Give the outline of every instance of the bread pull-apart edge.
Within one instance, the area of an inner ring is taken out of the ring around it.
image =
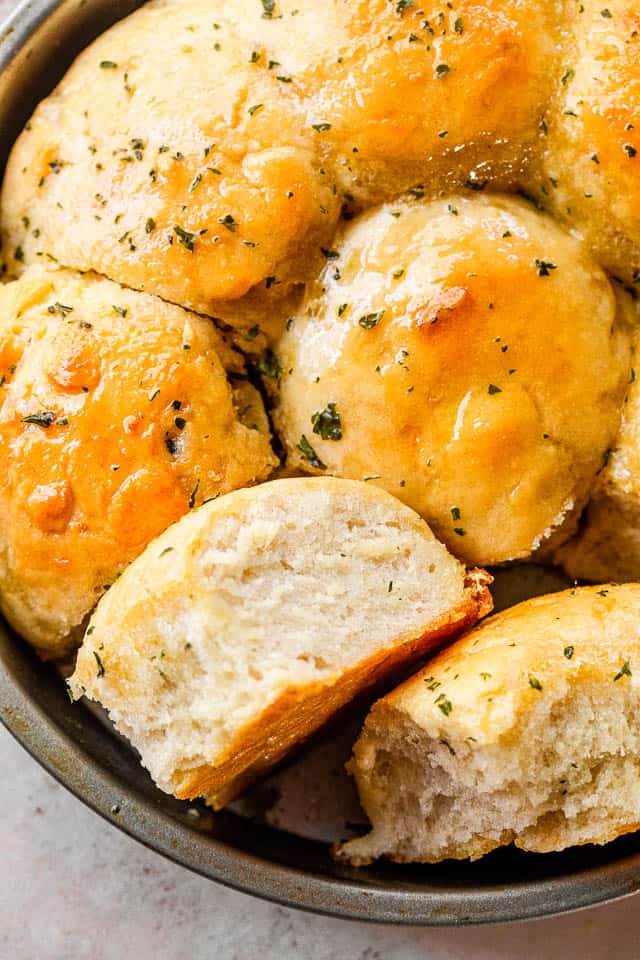
[[[175,795],[180,799],[192,799],[205,795],[209,804],[215,809],[221,809],[260,777],[264,775],[320,728],[337,712],[358,695],[377,686],[386,678],[396,676],[404,667],[442,646],[446,640],[456,636],[473,625],[493,609],[493,601],[488,588],[493,578],[483,569],[470,569],[465,579],[466,600],[419,637],[406,637],[357,664],[349,670],[328,680],[288,688],[256,718],[244,726],[215,765],[205,764],[186,773],[176,786]]]

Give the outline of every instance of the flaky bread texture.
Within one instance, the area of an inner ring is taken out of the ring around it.
[[[278,480],[211,501],[166,531],[128,570],[101,602],[88,628],[70,686],[76,698],[84,694],[106,707],[119,730],[132,742],[159,787],[184,799],[206,794],[214,807],[221,807],[324,723],[347,701],[390,671],[432,649],[446,637],[473,623],[491,608],[487,575],[478,570],[469,574],[434,537],[424,521],[385,492],[365,484],[345,480],[299,478]]]
[[[93,275],[33,266],[17,281],[0,287],[0,607],[9,621],[47,660],[65,655],[78,645],[82,623],[125,566],[171,523],[210,497],[265,479],[278,461],[271,448],[267,418],[258,392],[247,383],[242,358],[231,350],[210,320]]]
[[[526,601],[486,621],[431,661],[423,670],[373,706],[355,748],[351,765],[362,803],[374,829],[368,835],[343,843],[335,854],[359,866],[383,855],[399,862],[476,858],[510,842],[527,851],[549,852],[584,843],[602,844],[640,827],[640,584],[579,588]]]

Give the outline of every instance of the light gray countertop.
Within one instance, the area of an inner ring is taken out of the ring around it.
[[[0,729],[0,770],[2,774],[0,813],[0,959],[5,960],[158,960],[299,960],[507,960],[637,960],[640,956],[640,899],[635,897],[616,904],[550,920],[488,928],[441,930],[396,928],[317,917],[275,906],[218,886],[162,859],[111,827],[64,790]]]
[[[384,927],[312,916],[268,904],[218,886],[162,859],[111,827],[62,789],[0,728],[0,960],[156,960],[215,958],[219,960],[403,960],[590,960],[638,960],[640,956],[640,898],[631,898],[613,905],[547,921],[471,930],[426,930]],[[11,0],[0,0],[0,19],[15,3]]]

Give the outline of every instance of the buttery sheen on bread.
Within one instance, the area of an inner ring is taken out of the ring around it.
[[[48,254],[67,267],[90,270],[213,316],[230,313],[225,303],[258,288],[266,297],[306,279],[331,243],[341,205],[389,198],[411,188],[438,192],[444,183],[473,189],[492,181],[504,188],[520,186],[557,70],[561,4],[554,0],[531,4],[516,0],[458,0],[454,9],[378,0],[324,3],[313,0],[239,0],[153,0],[107,31],[78,58],[53,94],[40,105],[12,151],[2,197],[2,240],[10,274]],[[234,326],[241,318],[231,311]]]
[[[562,67],[562,34],[573,21],[572,5],[559,0],[458,0],[453,3],[414,3],[385,0],[277,0],[269,17],[258,0],[236,0],[225,5],[235,33],[242,37],[245,47],[264,50],[262,64],[278,61],[277,72],[291,78],[291,87],[302,100],[316,137],[328,154],[327,161],[346,200],[367,204],[391,199],[410,189],[433,196],[446,189],[517,188],[537,143],[544,111]]]
[[[567,6],[575,7],[576,13],[560,73],[555,79],[556,91],[541,127],[540,158],[533,166],[528,184],[541,204],[562,222],[584,236],[596,259],[613,274],[628,283],[637,283],[640,272],[640,6],[629,0],[614,0],[605,4],[599,0],[584,0]]]
[[[240,297],[257,285],[272,292],[304,279],[307,267],[330,242],[339,211],[339,199],[322,161],[321,139],[311,125],[292,85],[279,68],[267,69],[268,52],[255,36],[247,42],[234,35],[225,12],[235,4],[205,0],[154,0],[114,26],[82,53],[53,94],[41,103],[14,148],[7,169],[2,197],[2,229],[10,273],[19,272],[23,265],[50,255],[65,266],[96,272],[203,313],[218,315],[217,304]],[[256,23],[264,9],[256,0]]]
[[[635,317],[629,297],[610,283],[579,242],[520,199],[498,196],[469,198],[455,196],[431,202],[399,201],[370,211],[347,225],[334,243],[333,257],[313,285],[276,349],[280,376],[274,423],[293,467],[316,473],[325,472],[380,484],[419,512],[453,552],[467,562],[484,565],[529,556],[584,503],[616,433],[631,365],[629,329]]]
[[[529,600],[487,620],[429,663],[423,670],[373,706],[355,747],[351,768],[373,832],[341,845],[337,856],[360,865],[382,856],[401,862],[476,858],[510,842],[524,850],[542,853],[561,850],[571,845],[605,843],[640,827],[640,585],[609,585],[577,589]]]
[[[100,603],[87,631],[70,684],[76,698],[84,694],[105,706],[119,730],[131,740],[158,786],[182,799],[206,795],[219,808],[311,734],[356,694],[478,619],[492,607],[483,571],[468,572],[434,537],[422,519],[383,490],[360,483],[329,478],[277,480],[228,495],[202,506],[166,531],[134,562]]]
[[[77,645],[79,628],[102,594],[135,556],[173,521],[208,498],[266,478],[277,461],[271,449],[268,425],[259,394],[244,381],[242,360],[225,343],[211,321],[93,275],[31,267],[19,281],[0,286],[0,607],[11,624],[46,658],[60,657]]]

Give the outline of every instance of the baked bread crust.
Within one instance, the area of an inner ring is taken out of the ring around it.
[[[269,428],[259,394],[242,379],[244,366],[209,320],[100,278],[64,270],[48,272],[33,266],[20,280],[0,287],[0,603],[7,620],[47,659],[62,656],[77,646],[83,621],[125,566],[171,523],[208,498],[266,478],[278,461],[271,450]]]
[[[571,590],[531,599],[488,619],[427,664],[425,668],[374,705],[355,746],[351,766],[365,811],[373,824],[373,833],[342,844],[336,852],[339,857],[359,865],[383,855],[400,862],[476,858],[509,842],[531,852],[553,852],[572,845],[607,842],[640,826],[640,725],[637,713],[637,695],[640,673],[640,584],[609,585]]]
[[[248,48],[260,36],[268,55],[291,80],[306,107],[342,191],[358,203],[371,204],[393,199],[410,188],[433,196],[464,187],[491,184],[494,189],[518,189],[539,136],[539,126],[560,66],[563,31],[572,23],[573,11],[555,0],[532,3],[513,0],[459,0],[450,7],[429,3],[401,3],[385,0],[343,0],[325,4],[312,0],[277,0],[272,17],[266,19],[257,0],[239,0],[230,5],[235,29]]]
[[[577,240],[519,199],[491,196],[468,199],[457,196],[430,202],[396,202],[368,212],[348,225],[335,243],[335,256],[314,284],[277,348],[280,376],[274,422],[293,468],[377,482],[418,511],[453,552],[468,563],[486,565],[529,556],[585,502],[617,431],[631,363],[629,329],[636,316],[629,296],[614,289]]]
[[[340,209],[330,171],[323,170],[321,145],[291,84],[279,80],[280,71],[266,69],[266,52],[254,63],[255,38],[248,44],[236,37],[227,12],[234,4],[204,0],[154,0],[111,28],[82,53],[51,96],[42,102],[15,145],[7,167],[2,198],[4,249],[12,275],[49,254],[66,267],[95,271],[122,283],[214,317],[225,300],[237,299],[259,284],[267,295],[304,279],[333,233]]]
[[[131,740],[160,788],[184,798],[207,794],[214,807],[222,806],[328,720],[345,703],[383,677],[414,660],[486,613],[492,605],[484,571],[467,572],[434,537],[417,515],[382,490],[363,484],[331,478],[282,479],[220,498],[187,516],[151,545],[101,601],[84,639],[71,685],[76,697],[85,694],[105,706],[119,729]]]
[[[556,78],[557,90],[545,118],[540,145],[540,158],[529,172],[529,186],[542,206],[568,227],[577,231],[584,237],[596,260],[614,275],[633,285],[638,279],[640,268],[640,194],[638,168],[640,161],[640,9],[628,0],[614,0],[604,6],[597,0],[585,0],[578,5],[561,76]]]

